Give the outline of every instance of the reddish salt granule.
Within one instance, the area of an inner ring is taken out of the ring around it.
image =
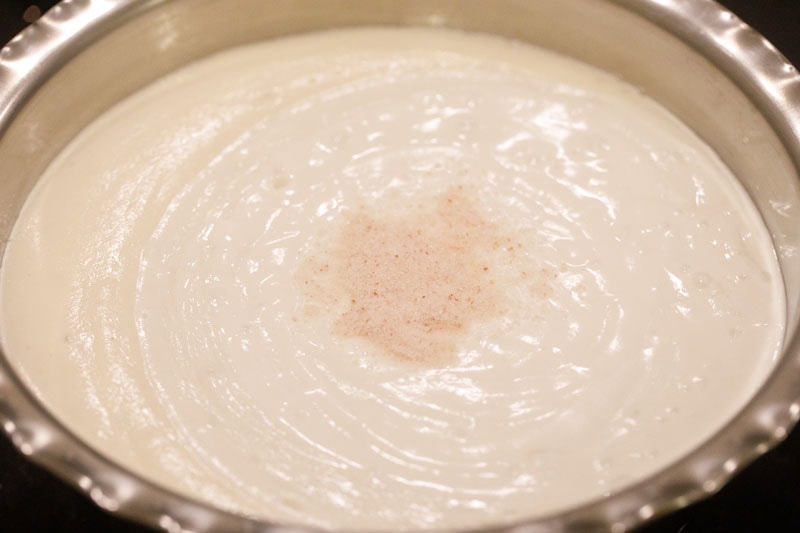
[[[462,187],[452,187],[425,206],[417,206],[402,213],[390,215],[364,207],[345,215],[344,222],[326,250],[318,250],[307,259],[297,275],[308,297],[316,302],[315,308],[337,309],[332,331],[338,335],[365,339],[387,354],[404,360],[443,365],[456,354],[459,337],[477,322],[494,319],[502,314],[507,304],[501,283],[496,282],[500,270],[507,270],[516,255],[515,241],[507,237],[480,212],[477,196]]]

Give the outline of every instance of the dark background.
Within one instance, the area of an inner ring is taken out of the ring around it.
[[[800,430],[796,430],[778,448],[755,462],[712,498],[673,514],[640,529],[640,533],[679,533],[800,532]],[[85,497],[21,457],[6,438],[0,437],[0,531],[13,533],[50,531],[59,532],[102,531],[130,533],[144,533],[150,530],[107,514],[97,508]],[[723,0],[722,3],[763,34],[796,65],[800,68],[800,0]],[[45,11],[56,1],[0,0],[0,43],[6,42],[38,14],[32,4]]]

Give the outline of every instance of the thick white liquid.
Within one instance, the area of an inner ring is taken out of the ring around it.
[[[179,71],[129,98],[92,124],[54,161],[23,211],[9,245],[2,274],[3,344],[18,371],[55,414],[88,442],[134,470],[175,490],[254,516],[326,527],[393,529],[465,527],[504,522],[553,511],[601,496],[664,467],[717,430],[761,384],[780,348],[785,323],[782,284],[769,238],[757,213],[729,172],[700,140],[658,105],[606,74],[547,52],[493,38],[430,30],[373,29],[304,36],[226,52]],[[364,208],[400,216],[457,185],[468,188],[482,216],[523,245],[508,272],[526,265],[554,274],[539,292],[497,277],[512,307],[471,323],[456,337],[453,357],[433,365],[393,358],[370,341],[332,332],[333,312],[299,287],[297,273],[309,257],[332,242],[348,214]]]

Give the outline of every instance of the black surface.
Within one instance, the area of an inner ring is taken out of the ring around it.
[[[757,461],[738,476],[717,495],[703,502],[668,516],[641,529],[640,533],[800,532],[800,431],[794,431],[782,445]],[[0,437],[0,531],[17,533],[47,531],[64,532],[99,531],[144,533],[150,530],[109,515],[98,509],[84,496],[22,458],[5,438]],[[727,0],[722,3],[764,34],[796,65],[800,67],[800,0]],[[0,0],[0,42],[5,42],[26,25],[21,15],[32,2],[20,0]],[[50,1],[33,2],[44,10],[56,2]]]

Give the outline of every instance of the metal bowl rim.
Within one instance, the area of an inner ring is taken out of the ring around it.
[[[767,381],[732,420],[686,456],[651,476],[606,497],[577,505],[571,509],[510,524],[500,524],[490,530],[561,531],[596,529],[622,533],[670,511],[690,504],[714,493],[753,460],[781,442],[800,419],[800,389],[774,383],[779,372],[800,373],[800,330],[793,324],[794,334]],[[4,355],[0,352],[0,422],[14,445],[24,454],[88,496],[104,510],[168,531],[316,531],[308,526],[276,524],[232,513],[160,486],[140,476],[90,446],[54,417],[21,381]],[[779,113],[782,123],[777,125],[784,143],[790,147],[797,167],[800,163],[800,73],[765,39],[744,54],[733,54],[739,40],[753,41],[761,36],[720,5],[708,0],[608,0],[662,26],[718,65],[730,78],[748,82],[748,96]],[[99,38],[125,20],[167,0],[63,0],[0,50],[0,136],[8,128],[19,110],[52,73],[84,47],[87,32]],[[722,456],[713,452],[723,440],[738,437],[734,453]],[[698,479],[693,469],[702,463],[715,465],[704,479]]]

